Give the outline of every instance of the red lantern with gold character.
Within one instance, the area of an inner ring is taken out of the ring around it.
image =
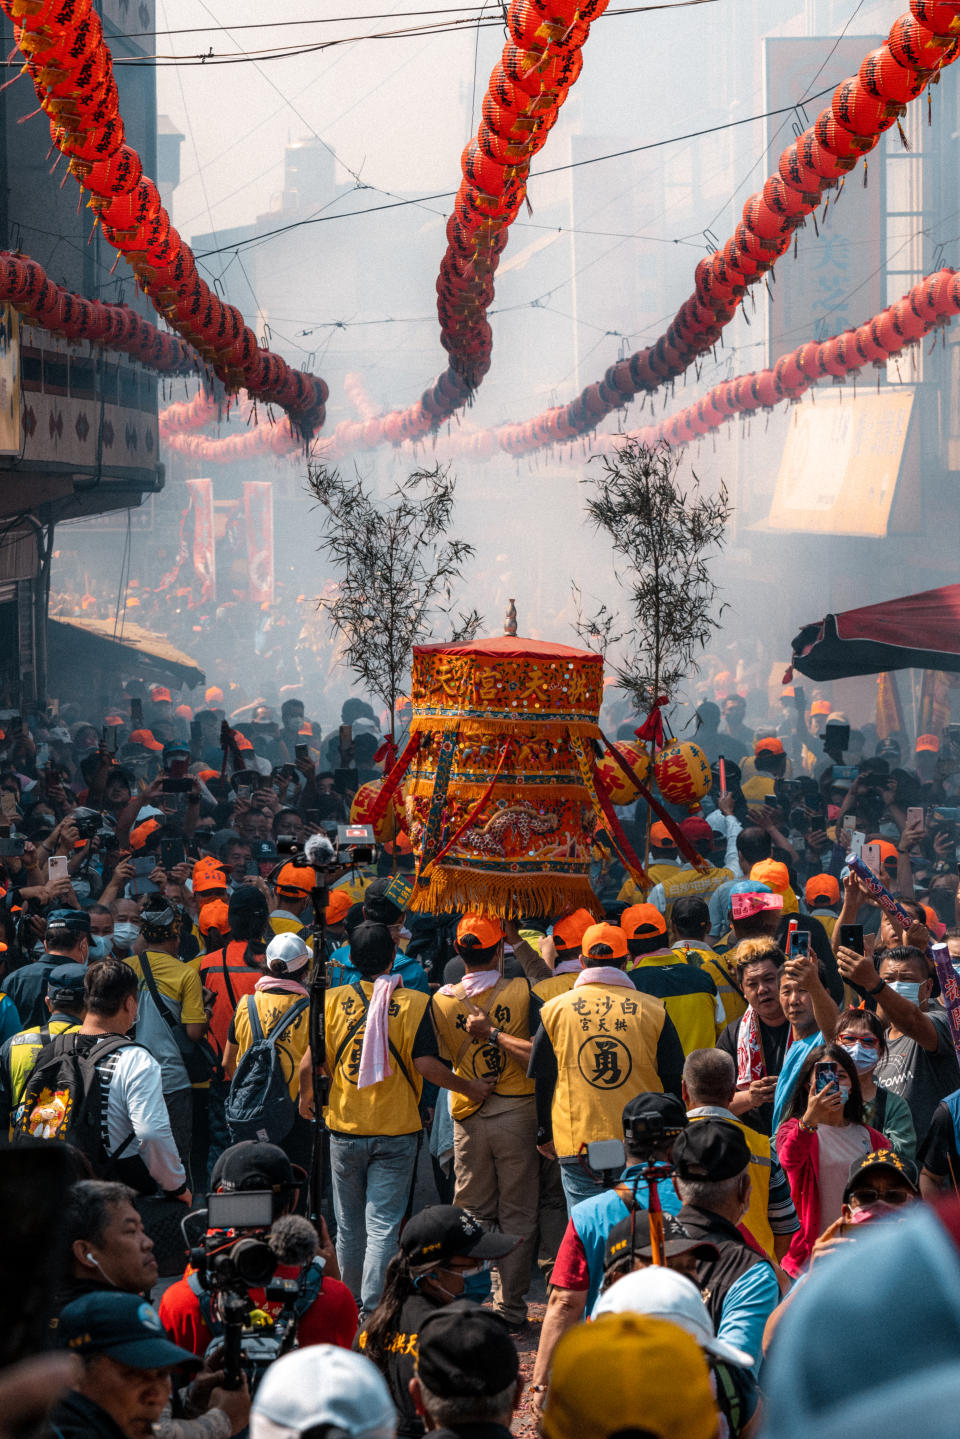
[[[695,743],[673,740],[658,752],[654,765],[654,774],[661,793],[668,802],[678,805],[685,805],[692,810],[696,808],[701,798],[710,791],[712,780],[710,766],[704,753]]]

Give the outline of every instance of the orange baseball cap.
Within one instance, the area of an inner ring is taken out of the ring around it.
[[[114,712],[106,715],[103,722],[105,727],[122,727],[126,722],[123,716]]]
[[[921,904],[921,908],[924,914],[926,926],[935,939],[939,941],[943,939],[946,932],[946,925],[944,925],[936,911],[930,906],[926,904]]]
[[[652,824],[650,830],[650,844],[659,848],[671,848],[676,851],[676,842],[663,822],[657,821]]]
[[[582,937],[586,930],[595,923],[595,918],[588,910],[581,908],[555,922],[553,926],[552,937],[558,951],[574,950],[579,954]]]
[[[155,739],[151,731],[146,729],[139,729],[132,732],[129,737],[129,742],[140,745],[154,752],[161,752],[164,746]]]
[[[596,952],[601,946],[610,949],[610,959],[624,959],[629,953],[626,934],[622,928],[608,923],[598,923],[590,926],[585,932],[581,941],[581,952],[584,956],[601,957]]]
[[[840,901],[840,889],[837,877],[824,873],[812,876],[806,883],[804,894],[807,905],[837,905]]]
[[[754,754],[756,755],[762,752],[766,752],[778,755],[785,755],[785,749],[781,739],[771,736],[756,740],[754,747]]]
[[[461,919],[456,930],[456,941],[468,949],[474,948],[485,949],[494,947],[503,939],[504,935],[501,923],[496,917],[475,913],[467,913]],[[476,939],[478,944],[464,944],[467,939]]]
[[[228,886],[228,879],[225,871],[221,863],[212,857],[206,857],[197,861],[194,865],[191,878],[194,893],[198,894],[212,890],[226,890]]]
[[[276,876],[275,887],[279,890],[288,890],[310,894],[316,885],[316,876],[312,867],[298,866],[295,862],[291,861],[283,865]]]
[[[324,912],[326,925],[336,925],[342,922],[354,902],[350,894],[346,890],[334,888],[330,891],[329,900]]]
[[[831,714],[831,705],[829,701],[825,700],[816,700],[812,702],[810,710],[812,716],[824,716]]]
[[[783,895],[790,886],[789,872],[786,864],[768,858],[754,864],[750,873],[750,879],[766,885],[775,893]]]
[[[177,705],[173,712],[175,716],[188,720],[192,720],[193,714],[192,708],[186,704]]]
[[[171,691],[167,687],[156,685],[149,690],[151,700],[155,702],[171,702],[172,698]]]
[[[220,778],[220,771],[212,768],[203,768],[197,772],[197,778],[205,782],[214,779]]]
[[[212,928],[223,934],[229,930],[229,916],[227,903],[222,900],[214,900],[202,906],[198,916],[198,924],[201,934],[205,937]]]
[[[254,748],[253,743],[245,736],[240,733],[235,733],[235,738],[236,746],[239,751],[252,751]]]
[[[223,690],[217,686],[211,686],[206,689],[204,698],[207,706],[222,704],[224,699]]]
[[[658,934],[666,935],[666,922],[664,917],[656,907],[648,903],[640,903],[629,907],[623,911],[620,917],[620,924],[628,939],[641,938],[648,938]]]
[[[159,822],[155,818],[151,818],[130,830],[130,841],[132,850],[138,850],[144,847],[150,835],[160,828]]]
[[[924,734],[917,737],[915,749],[917,753],[924,752],[939,753],[940,747],[940,742],[938,736],[931,734]]]
[[[888,841],[879,840],[875,842],[879,851],[879,857],[881,866],[885,866],[888,862],[892,860],[895,866],[898,862],[898,851],[896,846]]]

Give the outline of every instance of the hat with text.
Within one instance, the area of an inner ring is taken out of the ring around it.
[[[470,1255],[479,1259],[496,1259],[508,1254],[522,1242],[520,1236],[485,1230],[481,1224],[464,1210],[455,1205],[435,1205],[422,1210],[408,1221],[400,1236],[400,1248],[411,1266],[432,1268],[452,1258]]]
[[[188,1365],[199,1368],[202,1361],[190,1352],[175,1345],[167,1337],[159,1315],[140,1295],[114,1291],[95,1291],[77,1299],[65,1306],[61,1312],[57,1329],[57,1338],[60,1346],[80,1356],[103,1354],[133,1369],[152,1369]]]

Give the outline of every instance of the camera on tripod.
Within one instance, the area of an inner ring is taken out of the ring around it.
[[[244,1374],[253,1393],[268,1365],[296,1345],[298,1322],[304,1308],[304,1284],[302,1279],[276,1279],[276,1270],[283,1259],[270,1239],[274,1227],[276,1198],[272,1190],[209,1194],[207,1210],[186,1216],[182,1224],[194,1273],[191,1277],[207,1327],[217,1335],[204,1357],[225,1371],[225,1388],[239,1388]],[[198,1216],[205,1221],[205,1231],[197,1244],[190,1244],[186,1226]],[[263,1300],[254,1302],[251,1290],[263,1290]]]
[[[364,824],[340,823],[317,835],[311,835],[303,844],[289,835],[278,835],[275,845],[279,854],[293,856],[320,871],[330,868],[353,868],[374,863],[377,856],[377,846],[373,826]]]
[[[624,1141],[617,1139],[593,1141],[584,1146],[586,1167],[597,1179],[613,1171],[621,1171],[627,1163],[628,1151],[632,1163],[641,1166],[643,1178],[666,1178],[673,1174],[673,1166],[660,1152],[681,1133],[683,1126],[668,1124],[662,1115],[652,1113],[643,1116],[633,1115],[624,1118]]]

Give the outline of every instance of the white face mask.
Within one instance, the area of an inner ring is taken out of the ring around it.
[[[870,1048],[858,1042],[853,1044],[844,1045],[859,1074],[869,1074],[875,1067],[878,1061],[878,1052],[876,1048]]]

